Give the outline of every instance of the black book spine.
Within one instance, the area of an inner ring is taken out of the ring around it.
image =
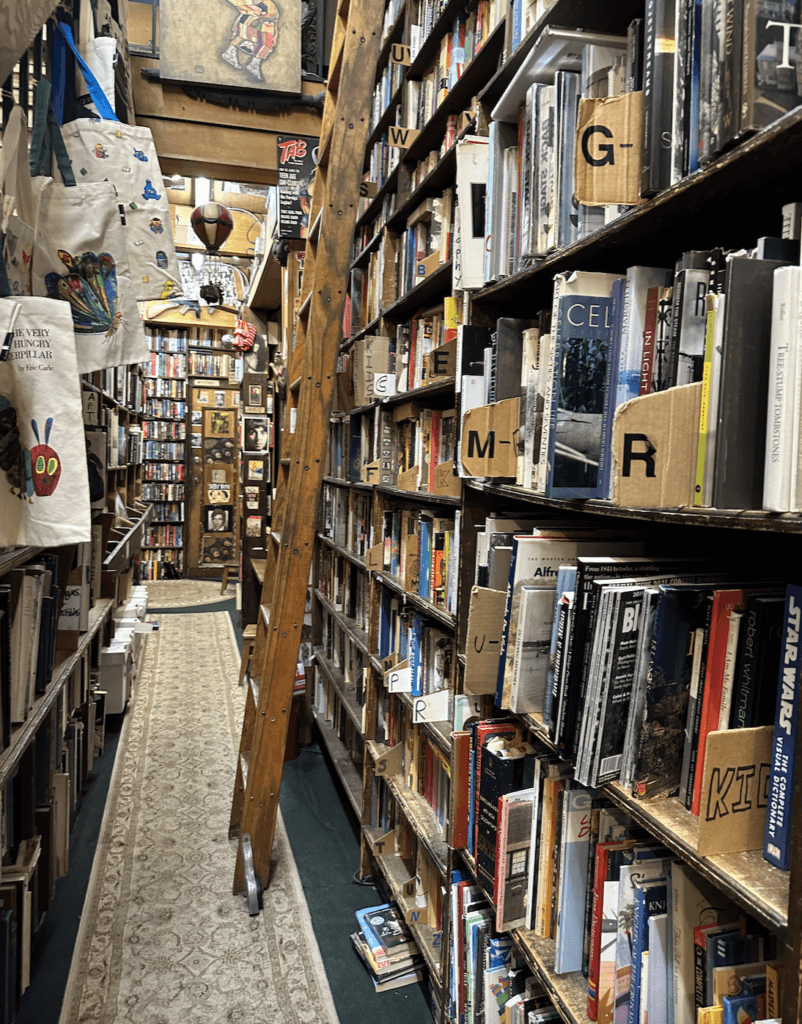
[[[552,684],[552,710],[549,725],[550,740],[556,743],[559,731],[560,721],[561,689],[561,681],[566,654],[566,640],[567,624],[569,613],[569,603],[561,601],[558,612],[558,626],[553,679]]]
[[[644,20],[639,18],[633,20],[628,27],[627,36],[627,69],[626,92],[635,92],[643,90],[644,68]]]
[[[723,5],[724,22],[723,27],[723,59],[721,65],[719,147],[723,148],[730,144],[739,133],[740,123],[741,66],[744,6],[744,0],[724,0]]]
[[[784,601],[759,602],[758,631],[758,643],[756,659],[756,681],[755,706],[753,720],[754,726],[773,725],[775,721],[777,693],[780,665],[783,632]]]
[[[674,55],[675,29],[675,12],[673,0],[647,0],[645,24],[643,157],[641,185],[641,196],[651,196],[669,187],[671,179]]]
[[[678,369],[680,345],[680,336],[682,305],[683,296],[685,285],[685,270],[681,270],[674,275],[672,298],[673,307],[670,339],[666,356],[666,389],[676,386],[678,382]]]
[[[705,679],[712,620],[713,599],[711,595],[706,610],[704,631],[696,687],[695,699],[693,705],[689,705],[689,728],[686,738],[688,765],[687,777],[684,783],[684,789],[681,788],[680,796],[686,809],[690,810],[692,806],[696,772],[698,763],[698,744],[700,733],[705,687]],[[686,760],[683,756],[683,766]]]
[[[772,309],[773,271],[784,265],[781,261],[742,259],[730,260],[727,272],[725,319],[715,453],[715,476],[713,486],[713,503],[717,508],[758,509],[762,507]]]
[[[694,84],[693,79],[695,38],[696,34],[695,0],[685,0],[681,14],[685,24],[685,48],[682,57],[682,63],[681,72],[684,80],[683,103],[682,115],[684,128],[682,139],[683,152],[682,163],[683,177],[690,173],[691,161],[691,147],[698,147],[698,137],[692,137],[691,128],[691,116]]]

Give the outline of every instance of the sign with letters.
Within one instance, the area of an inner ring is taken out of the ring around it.
[[[643,92],[636,92],[598,99],[580,99],[575,154],[575,195],[578,203],[591,206],[612,204],[637,205],[640,201],[640,187],[642,151]]]

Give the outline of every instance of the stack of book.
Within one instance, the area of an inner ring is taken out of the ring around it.
[[[360,930],[351,935],[353,946],[368,970],[377,992],[403,987],[423,980],[425,970],[421,956],[396,905],[388,903],[360,910],[355,913]]]

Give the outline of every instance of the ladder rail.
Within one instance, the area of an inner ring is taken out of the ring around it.
[[[255,876],[263,887],[268,883],[281,779],[314,542],[315,516],[321,491],[328,440],[328,426],[336,385],[336,362],[339,351],[348,270],[368,126],[368,113],[380,43],[383,6],[381,0],[362,0],[351,5],[345,30],[338,99],[329,150],[323,211],[310,285],[310,299],[294,433],[289,447],[291,460],[286,480],[285,512],[273,578],[270,619],[264,643],[256,648],[261,660],[255,673],[261,685],[253,722],[243,724],[254,729],[240,822],[231,821],[234,833],[251,836]],[[246,879],[240,838],[234,880],[234,892],[246,891]]]

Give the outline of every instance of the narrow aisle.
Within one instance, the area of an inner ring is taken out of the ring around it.
[[[249,919],[242,900],[231,895],[235,849],[227,834],[244,693],[237,685],[239,656],[226,603],[217,602],[177,614],[150,607],[149,617],[158,619],[161,628],[149,637],[144,670],[126,717],[60,1024],[275,1024],[294,1018],[312,1024],[338,1024],[286,833],[279,823],[274,852],[274,872],[262,915]]]

